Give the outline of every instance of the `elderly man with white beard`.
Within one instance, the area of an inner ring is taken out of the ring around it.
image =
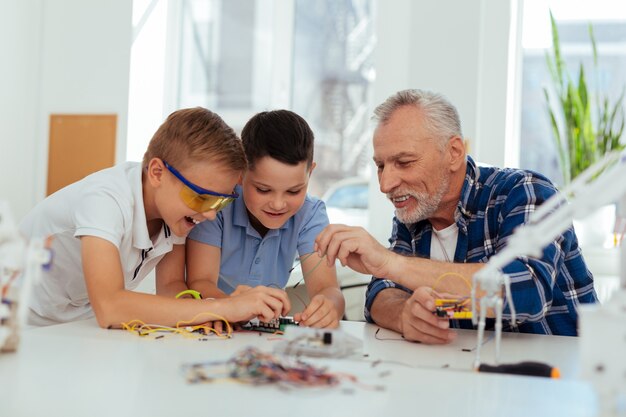
[[[404,90],[393,95],[375,109],[374,118],[378,123],[372,139],[380,189],[396,207],[389,250],[362,228],[335,224],[327,227],[316,239],[316,249],[321,256],[325,254],[330,266],[336,260],[358,272],[373,275],[366,297],[365,316],[368,321],[399,332],[408,340],[434,344],[448,343],[456,338],[453,328],[472,328],[471,320],[457,320],[435,315],[435,299],[452,297],[469,301],[473,275],[493,256],[502,250],[516,227],[526,222],[536,207],[556,193],[556,187],[545,177],[533,171],[478,166],[466,152],[457,110],[447,99],[436,93],[420,90]],[[576,336],[579,304],[597,302],[592,275],[586,266],[574,231],[571,227],[543,250],[542,256],[535,259],[520,257],[502,270],[510,276],[512,300],[504,300],[504,331]],[[517,311],[516,322],[511,322],[510,301]],[[494,326],[492,317],[486,327]]]

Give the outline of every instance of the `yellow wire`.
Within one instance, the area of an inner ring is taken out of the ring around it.
[[[210,331],[216,334],[219,338],[224,339],[229,338],[229,335],[223,335],[219,333],[213,328],[203,325],[191,326],[191,331],[184,328],[158,327],[152,327],[147,324],[143,324],[139,326],[134,325],[130,326],[123,324],[123,328],[131,332],[137,333],[141,336],[146,336],[146,335],[158,332],[168,332],[181,335],[187,338],[197,338],[197,334],[194,333],[194,331],[200,329],[204,330],[205,334]]]
[[[468,287],[471,291],[472,287],[471,284],[467,278],[462,275],[458,273],[452,272],[446,272],[438,277],[435,281],[432,287],[433,291],[437,291],[436,288],[442,278],[449,276],[453,276],[460,277],[463,281]]]
[[[141,336],[145,336],[152,333],[159,332],[170,332],[175,334],[179,334],[185,337],[198,337],[193,332],[199,329],[204,330],[204,333],[212,332],[222,339],[226,339],[232,337],[232,328],[229,322],[223,317],[214,313],[208,312],[202,312],[193,317],[191,320],[182,320],[177,322],[175,327],[171,327],[158,325],[149,325],[141,320],[137,319],[132,320],[126,323],[121,323],[122,330],[123,329],[130,332],[139,334]],[[226,324],[227,330],[227,334],[223,335],[214,328],[203,324],[189,326],[189,324],[195,322],[197,318],[204,315],[207,315],[222,321]],[[187,330],[188,326],[191,330]]]
[[[197,291],[192,289],[188,289],[178,293],[175,297],[177,299],[185,295],[190,295],[194,298],[192,299],[202,299],[202,298],[201,294]]]
[[[229,322],[224,317],[214,313],[210,312],[202,312],[193,317],[191,320],[182,320],[177,322],[175,327],[178,328],[181,326],[181,323],[186,323],[188,324],[194,322],[199,317],[205,315],[215,318],[222,321],[226,324],[227,328],[227,336],[230,337],[232,333],[232,328]]]

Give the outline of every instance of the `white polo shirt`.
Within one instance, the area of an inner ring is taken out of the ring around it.
[[[141,164],[137,162],[127,162],[117,166],[97,172],[56,192],[35,207],[21,222],[20,229],[26,238],[52,236],[53,258],[51,268],[43,271],[41,280],[33,286],[30,302],[29,324],[46,325],[89,318],[94,316],[88,297],[82,268],[80,236],[95,236],[111,242],[118,248],[124,274],[125,288],[131,290],[137,287],[143,278],[153,269],[163,256],[172,250],[174,244],[184,244],[185,238],[174,236],[165,224],[155,239],[151,240],[148,231],[143,201]]]

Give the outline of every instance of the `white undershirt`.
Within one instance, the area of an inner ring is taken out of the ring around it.
[[[430,259],[448,262],[454,262],[454,258],[458,237],[458,228],[455,222],[453,224],[441,230],[432,229],[432,233],[430,253]]]

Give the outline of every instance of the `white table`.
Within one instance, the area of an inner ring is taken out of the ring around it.
[[[124,331],[99,329],[93,319],[80,322],[23,331],[19,352],[0,355],[0,416],[84,417],[103,416],[253,416],[257,415],[330,417],[351,415],[355,417],[372,416],[587,416],[594,415],[597,408],[594,394],[589,384],[577,380],[578,343],[576,338],[531,335],[505,334],[502,345],[503,361],[540,360],[559,367],[563,375],[562,380],[469,372],[475,352],[462,352],[463,348],[472,349],[475,345],[475,331],[460,331],[456,342],[446,346],[429,346],[395,340],[376,340],[374,335],[378,327],[360,322],[342,322],[341,328],[364,341],[363,352],[348,359],[304,359],[315,364],[327,364],[332,371],[354,373],[364,384],[380,384],[386,388],[381,392],[345,383],[335,388],[296,389],[285,391],[272,386],[255,387],[236,383],[188,384],[181,371],[181,363],[225,360],[242,347],[252,345],[269,352],[277,342],[267,334],[237,333],[232,339],[200,341],[171,334],[161,339],[143,338]],[[493,344],[491,340],[483,348],[485,360],[492,360]],[[387,330],[380,330],[377,337],[398,339],[400,335]]]

